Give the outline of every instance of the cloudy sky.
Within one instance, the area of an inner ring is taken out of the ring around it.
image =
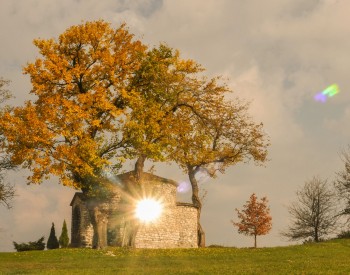
[[[22,66],[39,56],[31,41],[36,38],[55,38],[68,27],[88,20],[103,19],[116,27],[123,22],[127,23],[131,32],[151,47],[163,42],[174,48],[179,49],[183,57],[194,59],[206,68],[208,76],[224,75],[236,96],[251,102],[250,113],[257,122],[263,122],[272,144],[269,150],[270,161],[263,167],[256,167],[253,163],[238,165],[227,170],[225,174],[201,184],[207,192],[202,215],[202,223],[206,231],[207,243],[241,247],[253,245],[253,238],[237,234],[229,220],[236,217],[233,209],[241,207],[254,191],[259,197],[268,196],[273,220],[273,228],[269,235],[258,238],[258,246],[290,245],[278,233],[288,225],[288,213],[286,207],[295,197],[295,192],[305,181],[317,175],[332,182],[336,171],[343,169],[339,153],[348,146],[350,135],[348,124],[350,117],[350,53],[350,30],[349,26],[350,0],[264,0],[200,0],[59,0],[0,0],[0,76],[11,80],[10,89],[16,97],[12,104],[20,105],[29,98],[30,83],[29,78],[21,74]],[[54,179],[39,186],[25,186],[25,171],[19,170],[8,175],[8,180],[16,184],[17,196],[14,201],[14,206],[10,211],[0,205],[0,251],[13,251],[12,241],[23,242],[36,240],[44,234],[48,238],[51,222],[55,222],[57,236],[61,231],[63,219],[70,225],[71,211],[69,204],[75,191],[58,185]],[[334,83],[339,85],[340,93],[323,103],[315,102],[314,95]],[[158,165],[156,173],[179,181],[186,178],[176,167]]]

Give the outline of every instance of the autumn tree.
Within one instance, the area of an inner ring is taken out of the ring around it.
[[[61,248],[67,248],[69,244],[68,230],[67,229],[66,221],[64,220],[62,227],[61,235],[60,235],[59,239],[59,243]]]
[[[162,43],[158,47],[148,50],[142,59],[141,65],[134,75],[127,89],[125,100],[126,104],[130,110],[125,119],[125,123],[121,133],[123,133],[124,155],[133,160],[135,159],[134,174],[137,184],[133,188],[134,193],[136,188],[141,188],[143,171],[146,160],[157,162],[172,161],[169,152],[169,148],[173,148],[177,142],[174,133],[181,130],[182,126],[181,114],[185,111],[191,110],[195,101],[193,96],[197,83],[197,74],[203,70],[200,65],[192,60],[187,60],[180,57],[179,51],[173,49]],[[130,240],[127,242],[132,245],[136,232],[129,232]],[[127,222],[134,223],[127,228],[136,228],[137,221],[131,219]]]
[[[50,234],[47,242],[47,249],[55,249],[59,248],[59,243],[55,233],[55,229],[54,224],[53,222],[50,230]]]
[[[337,220],[337,204],[335,194],[328,184],[326,180],[323,180],[318,177],[314,177],[310,180],[305,182],[304,186],[296,192],[297,199],[288,206],[288,211],[291,217],[291,225],[284,231],[280,234],[290,240],[306,240],[310,237],[313,241],[318,242],[330,233],[336,228]]]
[[[254,193],[250,197],[250,198],[243,207],[242,211],[235,209],[237,213],[239,221],[238,222],[232,221],[233,225],[238,228],[238,232],[250,236],[254,236],[254,247],[257,248],[257,236],[265,235],[271,230],[272,226],[272,218],[270,214],[270,209],[267,205],[268,201],[266,197],[263,197],[260,202]]]
[[[202,206],[199,195],[198,185],[195,174],[202,169],[207,169],[210,165],[215,165],[216,169],[210,169],[212,177],[218,169],[223,172],[226,168],[241,161],[245,161],[251,158],[260,163],[266,161],[268,141],[261,124],[254,123],[247,114],[248,106],[237,99],[232,102],[225,98],[230,92],[227,86],[218,84],[218,78],[208,79],[199,76],[204,69],[198,64],[192,60],[183,60],[177,52],[165,45],[148,51],[139,69],[136,73],[131,83],[128,101],[128,105],[132,110],[130,114],[130,120],[125,124],[124,136],[129,143],[127,155],[136,157],[135,171],[136,177],[140,177],[146,158],[155,161],[175,161],[189,176],[193,192],[192,201],[198,210],[198,232],[199,246],[205,246],[204,231],[200,224],[200,215]]]
[[[123,145],[123,139],[120,131],[124,117],[127,113],[124,97],[131,78],[140,65],[140,60],[146,48],[130,34],[124,24],[115,30],[107,23],[103,21],[93,21],[70,27],[56,39],[34,39],[35,46],[39,49],[41,56],[24,68],[24,73],[30,76],[32,87],[31,94],[36,96],[36,100],[26,102],[24,107],[16,107],[10,112],[5,113],[0,123],[7,141],[6,150],[12,157],[13,162],[31,171],[31,175],[28,179],[28,183],[40,184],[44,180],[55,174],[63,185],[79,189],[89,196],[100,197],[108,193],[100,176],[105,168],[118,169],[123,159],[119,152]],[[98,203],[94,203],[89,209],[95,232],[102,226],[100,221],[105,215],[96,214]],[[106,240],[100,239],[97,233],[95,247],[102,247],[106,245]]]
[[[263,124],[255,123],[248,115],[248,105],[241,102],[237,99],[234,101],[228,101],[224,98],[230,91],[226,85],[218,85],[216,79],[204,82],[197,88],[197,93],[195,97],[195,113],[198,115],[193,115],[189,110],[178,116],[181,120],[182,130],[175,133],[177,142],[172,151],[173,160],[188,174],[192,189],[192,202],[199,209],[198,222],[199,226],[198,231],[198,243],[201,247],[205,246],[204,231],[200,223],[200,217],[202,205],[199,195],[199,189],[196,174],[204,169],[208,172],[210,176],[215,177],[218,171],[223,172],[229,167],[241,162],[246,162],[252,159],[258,164],[264,163],[267,159],[268,138],[263,130]]]
[[[11,208],[11,202],[15,194],[15,190],[14,186],[4,181],[4,171],[15,168],[9,156],[5,153],[3,148],[7,144],[0,125],[0,203],[4,204],[7,208]],[[4,103],[8,99],[11,97],[10,92],[5,88],[8,84],[10,82],[0,77],[0,105]],[[0,118],[4,112],[8,110],[8,107],[0,107]]]

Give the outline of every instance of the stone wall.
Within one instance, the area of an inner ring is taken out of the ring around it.
[[[190,204],[180,203],[176,203],[177,183],[173,181],[148,174],[144,177],[141,185],[136,185],[133,179],[132,172],[117,176],[123,184],[123,189],[119,186],[112,200],[108,202],[110,211],[107,227],[108,227],[108,232],[112,232],[113,236],[108,245],[120,246],[125,245],[125,240],[130,237],[131,230],[136,230],[135,247],[140,248],[187,248],[198,247],[197,242],[197,217],[198,213],[197,208]],[[88,202],[82,193],[76,193],[71,203],[72,209],[72,246],[77,247],[92,247],[93,235],[93,229],[87,207]],[[145,223],[135,220],[134,210],[139,199],[152,198],[160,201],[164,207],[160,217],[157,221]]]
[[[157,222],[139,223],[139,226],[135,242],[135,246],[138,248],[193,248],[198,247],[197,242],[197,218],[198,212],[195,207],[185,204],[175,205],[167,207]]]
[[[145,198],[153,198],[160,201],[163,206],[163,211],[159,219],[153,222],[141,222],[137,221],[137,232],[135,242],[135,247],[140,248],[174,248],[181,247],[183,248],[198,247],[197,242],[197,218],[198,212],[196,208],[189,204],[176,204],[177,183],[168,179],[166,179],[150,175],[143,178],[140,194],[136,197]]]
[[[72,221],[71,238],[72,236],[71,245],[73,247],[92,247],[93,231],[93,227],[91,223],[89,213],[86,204],[85,199],[82,193],[76,193],[73,199],[71,204],[72,208]]]

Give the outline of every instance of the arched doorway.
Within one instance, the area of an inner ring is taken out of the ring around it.
[[[81,224],[81,212],[79,206],[75,206],[73,210],[72,217],[72,235],[71,246],[74,247],[80,247],[81,245],[81,236],[80,232]]]

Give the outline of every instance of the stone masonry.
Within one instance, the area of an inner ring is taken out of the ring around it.
[[[137,248],[189,248],[198,247],[197,242],[197,219],[198,211],[192,204],[176,202],[177,183],[171,180],[159,177],[148,173],[144,173],[142,183],[140,188],[135,188],[135,183],[132,171],[118,176],[115,183],[115,199],[105,203],[109,204],[109,213],[107,225],[108,235],[108,244],[115,246],[125,246],[131,227],[133,232],[136,232],[134,246]],[[87,206],[89,202],[88,198],[82,193],[77,192],[74,196],[71,203],[72,209],[72,246],[77,247],[92,247],[93,239],[93,230]],[[163,208],[162,214],[156,221],[150,222],[142,222],[135,219],[134,212],[135,206],[137,201],[143,198],[154,198],[162,202]]]

